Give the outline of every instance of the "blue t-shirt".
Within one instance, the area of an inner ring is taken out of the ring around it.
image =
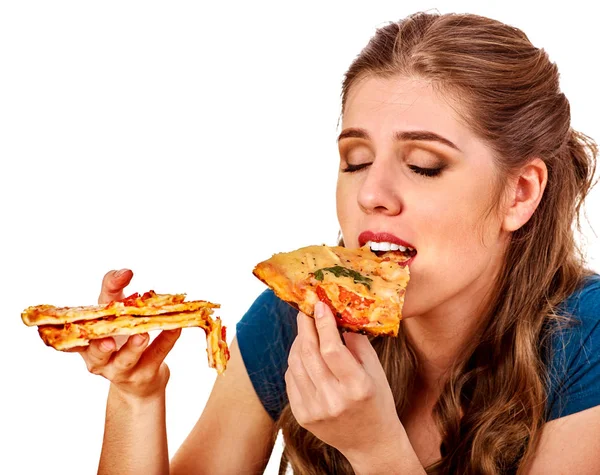
[[[547,412],[549,420],[558,418],[600,405],[600,276],[596,274],[586,278],[582,286],[562,303],[560,311],[571,318],[571,323],[553,336],[552,350],[549,365],[550,386],[548,391]],[[276,421],[287,402],[284,376],[287,369],[287,359],[290,348],[297,333],[296,318],[298,311],[275,296],[270,289],[260,295],[237,325],[236,329],[239,348],[248,373],[257,394],[270,416]]]

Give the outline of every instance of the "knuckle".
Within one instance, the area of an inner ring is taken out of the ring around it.
[[[139,387],[145,386],[153,380],[155,375],[154,371],[146,369],[141,369],[132,373],[129,379],[132,385]]]
[[[295,417],[297,421],[300,426],[306,429],[320,420],[318,415],[308,411],[304,409],[296,411],[299,413]]]
[[[88,371],[92,374],[96,375],[100,375],[102,372],[102,367],[97,364],[92,362],[88,360],[86,360],[86,366]]]
[[[300,349],[300,354],[302,358],[309,358],[314,357],[314,356],[318,350],[317,346],[314,344],[307,341],[304,341]]]
[[[299,355],[296,353],[291,353],[288,357],[288,366],[292,371],[300,365],[301,363]]]
[[[344,398],[342,394],[327,392],[323,398],[324,403],[319,406],[325,410],[328,419],[334,419],[339,417],[343,415],[348,409],[348,400]]]
[[[326,411],[325,411],[321,408],[314,408],[308,415],[308,419],[307,424],[314,424],[326,421],[328,419],[328,415]]]
[[[133,355],[123,355],[123,357],[115,360],[114,364],[116,368],[122,371],[126,371],[130,370],[135,366],[137,362],[137,358],[133,357]]]
[[[350,394],[351,400],[355,402],[362,402],[367,401],[373,398],[375,393],[375,390],[372,384],[362,384],[354,387]]]
[[[305,412],[301,410],[296,409],[296,414],[295,412],[294,416],[297,422],[301,427],[306,428],[306,426],[310,424],[310,422]]]
[[[318,330],[326,329],[327,328],[331,326],[332,322],[329,318],[318,318],[320,319],[315,319],[315,325]]]
[[[172,348],[174,342],[168,341],[161,341],[156,343],[154,354],[158,355],[162,357],[167,355]]]
[[[342,416],[346,411],[346,408],[343,404],[335,403],[329,407],[328,414],[330,418],[338,418]]]
[[[337,358],[341,355],[343,347],[341,343],[327,343],[322,346],[321,351],[322,355],[326,358]]]

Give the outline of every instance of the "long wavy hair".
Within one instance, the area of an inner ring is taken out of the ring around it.
[[[534,451],[545,418],[548,383],[547,364],[552,330],[561,319],[556,307],[574,291],[588,271],[574,233],[580,229],[580,208],[592,185],[598,148],[593,140],[571,128],[569,102],[559,87],[559,72],[544,50],[535,48],[520,29],[477,15],[419,13],[380,28],[347,70],[342,89],[342,115],[350,89],[365,77],[414,77],[429,80],[435,87],[460,101],[461,119],[495,151],[500,194],[508,178],[534,157],[542,158],[548,170],[548,182],[542,199],[531,219],[511,236],[504,262],[480,328],[479,337],[471,340],[450,372],[433,414],[441,435],[441,459],[425,469],[431,474],[486,474],[517,473]],[[282,431],[285,445],[280,472],[284,472],[289,463],[297,474],[353,474],[352,468],[343,455],[298,425],[288,405],[279,418],[278,426]],[[401,419],[419,367],[414,352],[401,331],[397,338],[381,337],[372,339],[394,395],[398,414]]]

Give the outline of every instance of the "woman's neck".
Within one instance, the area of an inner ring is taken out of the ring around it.
[[[468,343],[476,335],[487,306],[489,302],[497,273],[491,271],[486,278],[479,278],[460,293],[454,296],[439,307],[426,314],[408,319],[403,322],[403,328],[407,338],[415,352],[418,362],[418,385],[424,391],[429,393],[434,392],[439,393],[445,382],[448,372],[463,354]]]

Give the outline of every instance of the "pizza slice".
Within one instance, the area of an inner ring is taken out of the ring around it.
[[[90,340],[121,335],[131,335],[159,329],[171,329],[191,327],[200,327],[205,331],[207,343],[207,353],[209,366],[216,369],[219,374],[225,371],[229,357],[229,352],[226,340],[226,330],[219,317],[212,318],[213,311],[220,305],[201,300],[185,302],[185,294],[159,294],[152,291],[140,295],[136,293],[122,300],[112,302],[106,305],[70,307],[58,307],[50,305],[41,305],[29,307],[22,312],[21,317],[24,323],[29,326],[38,326],[38,332],[45,344],[61,351],[89,345]]]
[[[307,315],[313,317],[315,304],[321,300],[331,308],[339,327],[351,331],[376,335],[386,335],[397,336],[403,308],[405,291],[410,278],[409,269],[405,262],[411,257],[399,251],[384,252],[380,257],[367,246],[357,249],[349,249],[339,246],[331,247],[323,245],[305,247],[289,252],[279,253],[256,265],[252,273],[271,288],[279,298],[289,303]]]
[[[178,313],[199,310],[203,308],[219,308],[219,306],[203,300],[185,302],[185,294],[158,294],[151,290],[141,295],[135,293],[121,300],[111,302],[105,305],[99,305],[68,307],[57,307],[50,305],[41,305],[29,307],[22,312],[22,320],[27,325],[63,324],[77,321],[127,315],[147,316]]]

